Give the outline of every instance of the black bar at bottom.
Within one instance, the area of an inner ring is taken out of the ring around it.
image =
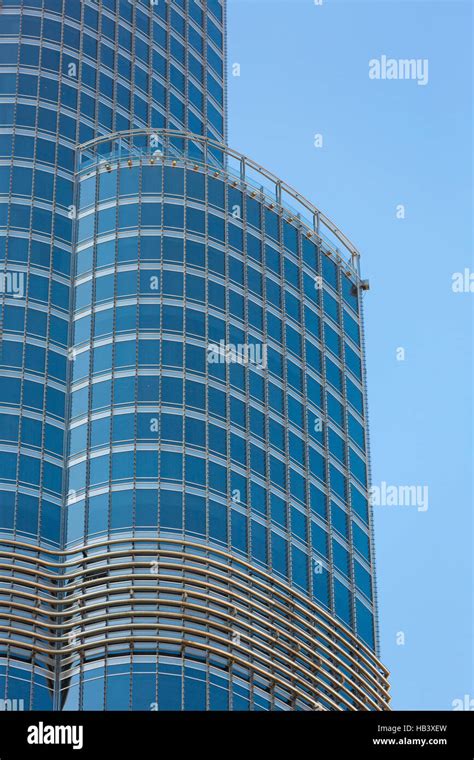
[[[107,758],[129,758],[136,760],[172,754],[182,756],[185,752],[205,756],[212,749],[223,755],[238,752],[255,753],[257,748],[280,747],[281,754],[289,749],[315,758],[328,757],[328,750],[337,758],[355,752],[362,757],[452,758],[456,760],[474,760],[474,724],[472,712],[328,712],[270,713],[114,712],[8,712],[0,712],[0,760],[13,760],[24,757],[95,757],[99,751],[107,751]],[[263,741],[256,746],[254,740],[258,736]]]

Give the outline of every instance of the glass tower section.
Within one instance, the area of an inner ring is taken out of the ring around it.
[[[387,673],[378,661],[371,516],[367,495],[369,480],[361,290],[357,250],[329,220],[277,178],[225,146],[225,10],[220,2],[39,1],[5,2],[0,10],[0,246],[3,268],[0,358],[0,698],[23,699],[25,709],[150,710],[387,709]]]

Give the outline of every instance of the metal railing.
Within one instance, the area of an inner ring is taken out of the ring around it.
[[[148,538],[127,536],[79,546],[64,552],[38,550],[39,558],[31,545],[11,540],[11,548],[0,551],[0,614],[8,620],[8,625],[0,627],[0,650],[23,648],[34,656],[59,658],[64,679],[69,667],[101,652],[105,657],[110,646],[124,642],[132,648],[153,644],[157,650],[166,645],[177,645],[185,656],[192,656],[192,650],[217,654],[266,679],[270,685],[282,688],[310,709],[361,710],[389,710],[388,673],[369,648],[321,607],[290,586],[269,573],[214,547],[178,538]],[[12,560],[22,569],[21,577],[11,574]]]
[[[360,254],[357,248],[337,226],[319,209],[310,201],[285,182],[250,158],[210,138],[174,130],[154,130],[149,128],[118,132],[98,138],[83,144],[78,149],[77,172],[80,176],[85,171],[89,171],[101,162],[105,163],[126,160],[176,161],[214,172],[214,177],[222,174],[261,196],[262,200],[272,209],[288,212],[289,221],[298,221],[320,240],[330,254],[348,266],[356,276],[360,277]]]

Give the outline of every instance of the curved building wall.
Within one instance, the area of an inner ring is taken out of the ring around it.
[[[364,382],[361,354],[360,282],[353,258],[324,239],[315,216],[309,224],[284,201],[281,183],[268,192],[252,178],[248,161],[215,146],[183,136],[180,155],[175,134],[159,142],[151,131],[127,138],[136,147],[107,155],[108,144],[88,145],[78,177],[78,216],[74,289],[67,535],[66,599],[63,634],[69,636],[62,660],[62,704],[67,709],[155,709],[367,709],[386,708],[386,674],[376,660],[370,513],[367,498],[367,466]],[[128,685],[118,695],[116,677]]]
[[[2,267],[0,302],[0,416],[0,534],[1,540],[0,619],[0,698],[22,698],[25,709],[53,708],[54,653],[58,606],[56,596],[60,555],[69,334],[72,239],[75,216],[73,184],[77,144],[110,132],[147,126],[186,129],[221,139],[224,135],[223,6],[216,0],[207,2],[205,11],[199,2],[179,0],[155,3],[123,0],[3,0],[0,9],[0,260]],[[18,569],[12,570],[13,557],[28,568],[21,583]],[[39,610],[32,613],[31,604],[40,596]],[[48,555],[46,547],[59,552]],[[44,548],[35,554],[34,545]]]

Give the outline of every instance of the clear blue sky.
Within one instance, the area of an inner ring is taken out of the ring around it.
[[[473,272],[471,219],[472,207],[472,2],[323,0],[322,7],[309,0],[229,0],[229,63],[241,63],[241,77],[229,77],[229,142],[300,190],[340,226],[362,251],[362,270],[372,286],[365,300],[373,483],[429,486],[429,509],[424,514],[411,507],[379,507],[375,509],[378,588],[382,658],[391,671],[393,709],[452,709],[453,700],[474,694],[473,678],[472,479],[473,460],[472,419],[472,293],[452,293],[452,274],[469,266]],[[369,80],[369,59],[382,57],[428,59],[429,84],[421,86],[415,81]],[[396,205],[405,205],[405,219],[396,219]],[[314,134],[323,135],[323,148],[314,148]],[[396,361],[397,347],[405,348],[405,362]],[[405,633],[405,645],[396,645],[397,632]]]

